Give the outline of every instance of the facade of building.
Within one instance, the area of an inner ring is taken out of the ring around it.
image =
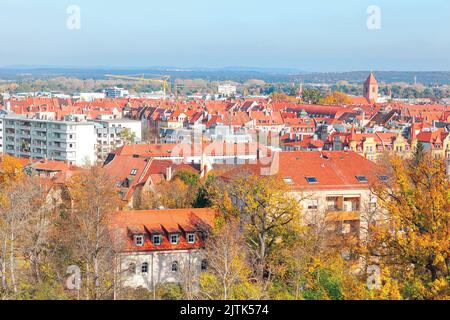
[[[206,270],[208,265],[203,253],[205,236],[213,226],[216,213],[213,209],[196,209],[149,210],[133,211],[124,211],[116,213],[110,221],[110,233],[116,251],[117,267],[117,273],[121,286],[135,288],[142,287],[153,291],[157,284],[182,282],[187,277],[192,280],[193,284],[198,283],[198,277],[201,272]]]
[[[73,165],[93,164],[96,159],[95,152],[96,136],[94,123],[90,122],[62,121],[49,120],[45,115],[38,115],[38,118],[28,118],[15,115],[13,116],[8,115],[3,120],[3,152],[13,156],[40,159],[47,159],[65,161]]]
[[[126,119],[112,119],[110,120],[93,120],[95,123],[97,139],[96,144],[97,146],[96,155],[99,160],[104,160],[111,151],[123,145],[127,142],[122,134],[124,129],[127,129],[129,133],[134,135],[135,138],[133,143],[137,143],[141,142],[142,136],[142,121]]]
[[[218,86],[218,93],[224,96],[230,96],[235,95],[237,91],[237,87],[235,85],[227,84],[222,84]]]
[[[228,181],[245,171],[261,176],[278,176],[285,182],[289,189],[289,193],[298,200],[302,208],[303,216],[303,224],[308,225],[323,225],[330,241],[330,245],[354,244],[364,237],[367,226],[371,218],[371,213],[376,211],[377,199],[371,192],[371,187],[376,184],[385,182],[387,177],[377,165],[354,152],[348,151],[318,152],[312,151],[276,152],[270,161],[264,161],[264,165],[245,165],[221,175],[223,180]]]
[[[128,95],[128,90],[126,90],[122,88],[114,87],[109,88],[105,89],[105,96],[108,98],[121,98],[127,95]]]

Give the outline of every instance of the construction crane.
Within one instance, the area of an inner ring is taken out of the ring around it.
[[[165,101],[167,93],[167,91],[170,95],[170,84],[169,79],[170,81],[170,76],[162,75],[157,77],[160,77],[158,78],[145,78],[143,74],[139,77],[135,76],[123,75],[114,75],[106,74],[105,77],[117,79],[128,80],[140,81],[147,82],[155,82],[162,83],[163,85],[163,95]]]

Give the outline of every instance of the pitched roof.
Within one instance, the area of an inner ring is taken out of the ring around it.
[[[190,209],[186,209],[150,210],[120,211],[112,214],[110,218],[109,225],[110,233],[113,239],[114,244],[118,247],[120,251],[150,251],[173,250],[192,249],[204,247],[203,239],[197,235],[195,243],[191,244],[187,242],[186,236],[185,232],[197,232],[214,227],[214,221],[218,211],[210,208]],[[145,235],[144,246],[136,246],[133,241],[133,235]],[[151,241],[150,235],[161,234],[163,237],[161,245],[154,245]],[[171,244],[168,237],[170,233],[180,233],[179,244]]]
[[[378,84],[377,80],[376,80],[374,75],[372,71],[366,80],[364,84],[367,86],[372,85],[374,85]]]
[[[332,151],[328,152],[310,151],[294,151],[290,152],[282,152],[276,153],[269,165],[262,164],[250,165],[246,165],[227,172],[221,176],[226,180],[230,180],[244,172],[248,172],[259,175],[277,175],[283,178],[288,178],[293,182],[289,185],[290,189],[307,191],[312,190],[330,189],[334,190],[353,189],[367,189],[373,183],[378,182],[377,173],[384,172],[381,167],[354,152],[348,151]],[[307,181],[306,177],[316,177],[317,183],[311,183]],[[356,176],[363,176],[367,178],[367,182],[359,182]]]

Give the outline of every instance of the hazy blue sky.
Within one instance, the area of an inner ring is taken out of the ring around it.
[[[0,65],[25,64],[30,65],[111,66],[158,66],[203,67],[241,66],[252,67],[293,67],[308,71],[379,70],[450,70],[450,0],[316,0],[312,1],[290,0],[158,0],[124,0],[0,0]],[[81,8],[81,30],[70,30],[66,27],[67,7],[74,4]],[[369,5],[378,5],[381,9],[381,30],[369,30],[366,26],[368,15],[366,11]]]

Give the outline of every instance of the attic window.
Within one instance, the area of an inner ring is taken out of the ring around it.
[[[308,183],[317,183],[318,181],[316,177],[310,176],[306,176],[305,179],[306,179]]]
[[[293,180],[292,177],[286,176],[288,177],[284,177],[283,180],[286,184],[293,184]]]
[[[171,234],[170,237],[170,243],[173,244],[178,244],[179,237],[178,234]]]
[[[190,233],[188,234],[187,235],[187,242],[191,244],[195,243],[195,235],[194,233]]]
[[[366,176],[358,175],[357,177],[356,175],[356,179],[359,181],[357,182],[364,183],[368,182],[368,180]]]
[[[130,174],[134,176],[135,175],[137,174],[138,170],[139,169],[132,169]]]
[[[380,175],[377,177],[381,180],[379,181],[386,182],[387,182],[389,178],[387,177],[389,176],[384,175]]]
[[[142,235],[135,235],[134,237],[134,241],[136,246],[143,246],[144,244],[144,236]]]
[[[153,235],[152,240],[153,245],[155,245],[156,246],[161,245],[162,239],[161,235]]]

